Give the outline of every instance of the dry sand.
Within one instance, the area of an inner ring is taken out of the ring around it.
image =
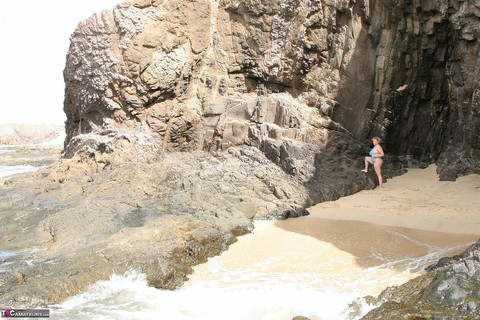
[[[401,176],[390,179],[385,183],[383,190],[366,190],[338,200],[319,204],[308,209],[311,217],[329,219],[368,222],[381,225],[392,226],[447,233],[480,235],[480,175],[470,175],[458,178],[455,182],[439,181],[435,165],[431,165],[426,169],[409,169],[407,173]]]

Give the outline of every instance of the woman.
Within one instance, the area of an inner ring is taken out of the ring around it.
[[[369,164],[373,165],[379,181],[379,188],[381,191],[382,187],[383,179],[381,171],[381,167],[383,163],[384,152],[382,147],[380,146],[381,140],[382,139],[377,136],[372,138],[372,143],[373,141],[374,146],[369,153],[370,156],[366,156],[365,159],[365,169],[360,171],[367,173],[368,171]]]

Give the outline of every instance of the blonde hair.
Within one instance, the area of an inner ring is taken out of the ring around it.
[[[382,141],[382,139],[380,137],[376,136],[371,139],[373,139],[377,141],[379,143],[383,142]]]

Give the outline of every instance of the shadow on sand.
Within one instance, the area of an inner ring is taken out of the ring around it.
[[[364,269],[382,266],[394,268],[400,271],[407,269],[414,271],[421,271],[426,265],[436,262],[439,258],[456,254],[464,250],[468,245],[477,240],[477,235],[452,234],[381,225],[364,222],[347,220],[335,220],[320,218],[312,216],[303,217],[275,222],[275,226],[286,231],[304,235],[332,245],[339,249],[352,255],[356,264]],[[325,259],[334,258],[325,255]]]

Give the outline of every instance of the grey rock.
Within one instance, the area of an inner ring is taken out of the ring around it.
[[[369,312],[361,319],[394,319],[414,317],[420,315],[434,319],[480,319],[478,308],[480,301],[480,282],[477,275],[480,270],[480,239],[464,252],[456,256],[441,259],[438,263],[427,268],[427,273],[400,286],[387,289],[378,297],[376,303],[382,302],[381,306]]]

